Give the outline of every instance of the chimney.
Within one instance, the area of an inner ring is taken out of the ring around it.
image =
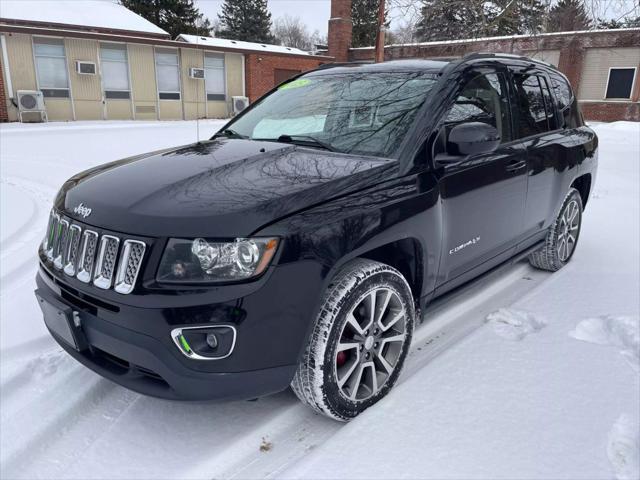
[[[352,0],[331,0],[331,15],[328,26],[328,54],[334,57],[336,62],[349,62],[349,50],[352,40],[352,21],[351,14]]]

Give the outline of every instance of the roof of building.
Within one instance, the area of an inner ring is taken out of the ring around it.
[[[632,28],[610,29],[594,30],[570,31],[560,32],[551,32],[532,35],[530,34],[524,34],[505,36],[483,37],[449,40],[419,42],[411,43],[393,44],[385,45],[385,48],[394,47],[415,47],[470,43],[478,42],[521,39],[534,39],[543,37],[564,36],[594,34],[607,33],[636,32],[640,33],[640,28],[636,27]],[[376,48],[373,46],[361,47],[351,48],[351,50],[371,50]]]
[[[112,1],[100,0],[84,0],[80,6],[78,0],[1,0],[0,11],[0,20],[9,20],[42,24],[50,24],[107,30],[117,30],[167,36],[167,32],[147,20],[121,5]]]
[[[219,38],[182,34],[176,39],[189,43],[233,50],[263,52],[298,55],[311,55],[309,52],[296,48],[277,45],[240,41]]]

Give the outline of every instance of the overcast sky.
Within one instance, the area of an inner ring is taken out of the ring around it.
[[[272,18],[275,19],[286,14],[300,17],[312,32],[317,29],[321,34],[326,35],[328,20],[330,16],[330,0],[268,0],[268,7],[272,14]],[[595,1],[599,6],[600,11],[609,18],[616,18],[619,14],[624,13],[637,4],[638,0],[586,0],[590,3]],[[224,0],[194,0],[201,12],[212,20],[216,18]],[[397,9],[391,12],[392,22],[392,28],[403,23],[403,18],[408,12]],[[418,0],[413,2],[417,7],[422,2]]]
[[[330,0],[268,0],[268,5],[273,20],[286,14],[293,16],[299,16],[308,27],[311,33],[316,29],[322,34],[326,34],[328,20],[330,16]],[[216,18],[223,2],[222,0],[194,0],[201,12],[211,19]]]

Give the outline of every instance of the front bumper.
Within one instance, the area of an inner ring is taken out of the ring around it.
[[[287,388],[293,378],[314,317],[318,290],[313,284],[321,281],[320,271],[311,263],[300,262],[274,268],[266,282],[258,289],[243,297],[217,302],[220,289],[213,291],[209,303],[188,305],[185,295],[164,298],[161,308],[103,301],[89,286],[83,292],[70,285],[64,275],[51,270],[42,262],[36,280],[39,295],[73,309],[80,320],[81,330],[88,347],[78,351],[53,332],[50,333],[62,347],[78,361],[102,376],[139,393],[162,398],[181,400],[214,400],[249,399],[278,392]],[[171,338],[172,329],[185,326],[209,326],[223,323],[233,325],[237,331],[237,342],[231,356],[213,361],[192,360],[180,352]],[[233,295],[233,286],[229,286],[223,293],[225,300]],[[301,287],[299,279],[301,275],[308,281]],[[201,292],[193,298],[202,301]]]

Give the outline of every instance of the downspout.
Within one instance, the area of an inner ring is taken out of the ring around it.
[[[6,83],[7,94],[13,105],[17,107],[14,97],[11,76],[6,43],[5,35],[0,35],[0,44],[2,52],[2,58]]]

